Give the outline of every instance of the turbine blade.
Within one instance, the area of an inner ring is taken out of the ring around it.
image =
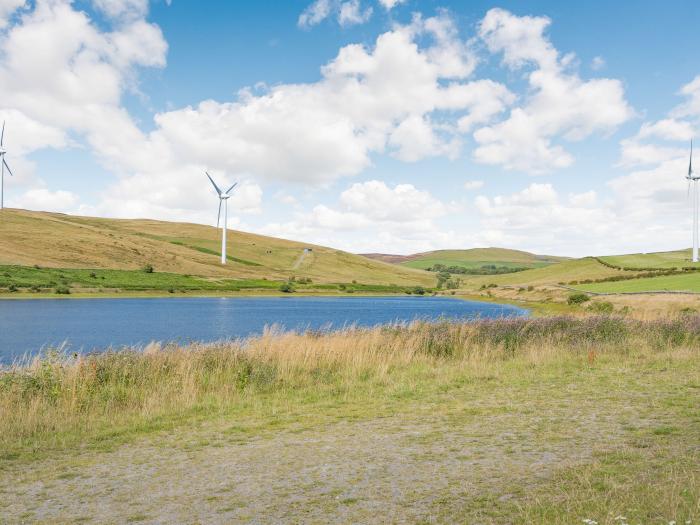
[[[216,184],[210,175],[205,171],[206,176],[207,176],[214,187],[218,194],[219,195],[223,194],[222,193],[220,189]]]
[[[689,165],[688,172],[688,178],[690,178],[691,177],[693,172],[692,167],[692,163],[693,145],[693,141],[691,138],[690,149]]]
[[[238,183],[236,182],[230,186],[226,191],[226,192],[224,193],[229,194],[233,188],[237,186]]]
[[[2,131],[0,135],[0,146],[4,145],[3,144],[4,138],[5,120],[4,122],[3,120]]]
[[[6,162],[4,158],[3,157],[2,162],[5,168],[7,168],[8,171],[11,176],[13,176],[13,174],[9,166]]]
[[[222,204],[222,200],[220,199],[218,212],[217,217],[217,229],[219,228],[220,222],[221,208]]]

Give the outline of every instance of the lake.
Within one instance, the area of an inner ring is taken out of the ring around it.
[[[8,364],[21,357],[67,342],[70,352],[85,352],[113,347],[138,346],[154,341],[186,343],[192,341],[214,341],[244,337],[261,333],[265,327],[275,324],[287,330],[326,329],[341,328],[348,325],[369,326],[420,319],[433,320],[441,318],[460,320],[528,315],[528,311],[515,306],[442,297],[392,296],[388,297],[273,297],[84,299],[0,300],[0,363]]]

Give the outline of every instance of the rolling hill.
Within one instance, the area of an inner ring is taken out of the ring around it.
[[[0,214],[0,265],[62,269],[96,269],[118,271],[138,270],[152,264],[156,274],[161,272],[210,281],[231,279],[285,281],[291,277],[312,279],[314,283],[352,283],[372,285],[433,286],[436,277],[424,271],[400,267],[330,248],[230,230],[228,249],[229,265],[219,265],[220,233],[216,228],[202,225],[148,220],[119,220],[10,209],[5,209]]]
[[[541,267],[556,263],[567,259],[562,257],[538,255],[523,251],[498,248],[475,248],[462,250],[440,250],[409,255],[398,255],[371,253],[362,255],[373,259],[412,268],[423,269],[429,268],[436,264],[441,264],[447,266],[459,266],[465,268],[476,268],[487,265],[504,266],[514,268],[534,268]]]

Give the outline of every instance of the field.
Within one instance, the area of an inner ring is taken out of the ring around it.
[[[599,257],[603,261],[616,266],[632,268],[678,268],[686,266],[692,266],[691,259],[691,250],[684,250],[665,252],[611,256]]]
[[[411,255],[398,259],[390,259],[405,267],[421,269],[426,269],[436,264],[442,264],[446,266],[460,266],[466,268],[477,268],[487,265],[503,266],[511,268],[536,268],[559,262],[565,258],[537,255],[527,252],[497,248],[476,248],[464,250],[441,250]]]
[[[603,317],[481,322],[469,325],[441,324],[345,331],[329,334],[269,334],[240,345],[198,345],[188,348],[150,346],[144,353],[127,352],[76,358],[55,356],[0,375],[0,514],[9,522],[168,522],[443,523],[579,523],[591,519],[600,524],[694,522],[700,519],[700,423],[697,406],[700,384],[700,317],[648,322]]]
[[[434,286],[435,276],[426,272],[396,266],[333,249],[230,230],[226,266],[220,265],[220,232],[215,228],[201,225],[143,220],[120,220],[83,217],[4,209],[0,223],[0,263],[3,267],[0,278],[7,284],[15,283],[16,272],[31,273],[31,268],[37,266],[42,270],[70,269],[84,272],[71,274],[75,284],[87,288],[126,288],[130,282],[137,288],[143,284],[158,284],[157,289],[175,288],[185,290],[197,286],[202,289],[245,287],[245,282],[277,281],[276,285],[291,278],[310,279],[317,284],[346,284],[390,286]],[[133,273],[101,272],[97,281],[81,278],[98,270],[116,270]],[[146,278],[138,272],[147,265],[152,265],[156,271]],[[224,284],[214,282],[207,284],[206,280],[217,281],[235,280],[241,282]],[[56,278],[47,274],[47,280],[58,282]]]
[[[576,285],[576,288],[581,290],[600,293],[622,293],[637,292],[660,291],[683,291],[700,293],[700,272],[694,272],[686,274],[644,278],[613,282],[586,284]]]

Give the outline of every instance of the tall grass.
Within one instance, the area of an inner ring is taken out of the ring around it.
[[[241,341],[185,346],[151,344],[145,348],[88,355],[50,354],[0,372],[0,455],[11,456],[13,450],[59,445],[78,441],[119,426],[144,425],[163,417],[172,417],[198,410],[208,413],[224,410],[267,396],[303,391],[313,395],[348,393],[368,382],[387,383],[400,371],[413,367],[431,370],[436,367],[473,368],[508,361],[540,362],[560,357],[581,359],[584,365],[600,356],[685,349],[700,350],[700,316],[690,316],[672,320],[642,321],[606,316],[580,318],[564,317],[489,320],[475,323],[427,322],[371,328],[350,328],[333,332],[282,333],[272,328],[261,336]]]

